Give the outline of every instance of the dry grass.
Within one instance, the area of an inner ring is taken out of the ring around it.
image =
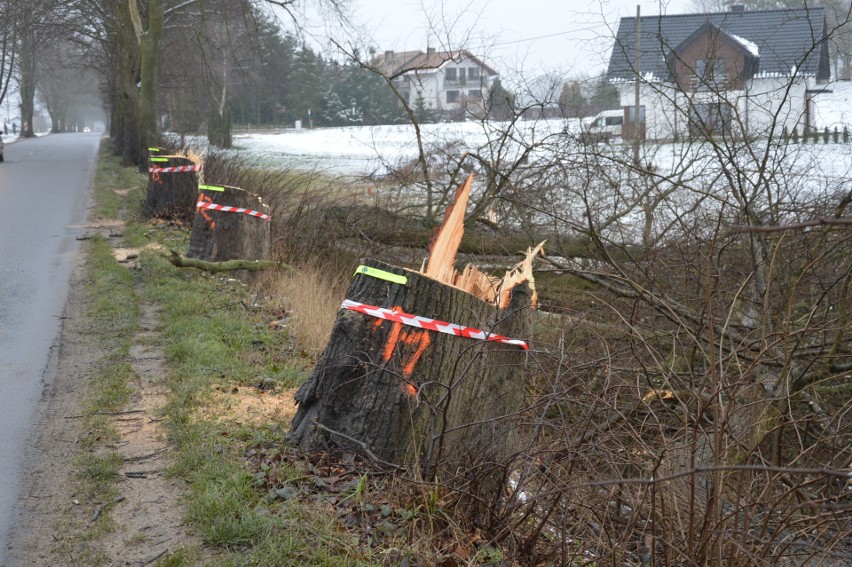
[[[348,285],[348,280],[337,274],[322,270],[316,266],[309,266],[294,272],[271,272],[265,275],[260,283],[262,294],[270,305],[269,309],[278,314],[279,318],[276,323],[287,330],[295,344],[296,349],[314,358],[318,357],[327,344],[333,324]]]

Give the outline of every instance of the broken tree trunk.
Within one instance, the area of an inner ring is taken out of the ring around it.
[[[499,462],[514,450],[513,420],[509,417],[522,407],[522,373],[527,353],[521,346],[441,333],[382,319],[345,308],[338,315],[328,346],[310,377],[295,395],[299,406],[292,425],[291,440],[305,449],[325,448],[330,444],[346,448],[365,449],[382,461],[402,465],[419,465],[427,478],[438,472],[453,474],[459,469],[471,470],[484,463]],[[405,285],[366,275],[356,275],[345,297],[349,301],[470,327],[511,338],[527,338],[530,334],[532,291],[526,283],[513,288],[507,309],[500,309],[464,291],[445,285],[417,272],[365,259],[362,265],[408,278]]]
[[[464,485],[473,502],[489,502],[499,497],[505,466],[517,451],[516,416],[523,408],[523,374],[535,296],[530,263],[539,249],[528,251],[527,258],[500,279],[482,273],[469,265],[461,274],[453,269],[471,182],[470,178],[458,191],[456,202],[433,239],[428,267],[419,272],[364,259],[350,287],[327,346],[312,374],[295,395],[299,406],[291,427],[290,440],[304,449],[323,449],[331,446],[360,451],[377,460],[418,470],[427,482],[439,476],[445,482]]]
[[[269,256],[271,233],[269,219],[266,215],[266,207],[260,197],[237,187],[225,186],[203,186],[197,200],[199,206],[193,222],[187,257],[216,262],[232,260],[267,260]]]
[[[142,218],[156,218],[188,223],[192,221],[195,211],[196,199],[198,191],[198,175],[196,171],[181,171],[159,172],[158,169],[192,166],[196,164],[190,159],[183,156],[173,155],[150,157],[149,178],[145,200],[142,205]]]

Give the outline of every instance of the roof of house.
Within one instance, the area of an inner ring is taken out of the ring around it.
[[[429,48],[426,53],[419,51],[394,52],[388,51],[379,54],[372,60],[372,65],[382,72],[385,76],[392,77],[411,71],[426,71],[437,70],[449,62],[460,62],[464,60],[471,60],[484,70],[490,75],[499,75],[497,71],[466,50],[446,51],[437,51]]]
[[[743,10],[712,13],[686,14],[640,17],[641,74],[652,80],[672,80],[666,59],[702,26],[709,24],[723,31],[727,37],[734,39],[758,59],[757,75],[791,76],[793,69],[798,74],[813,76],[820,80],[828,80],[830,72],[824,8],[787,9],[752,11]],[[606,75],[611,80],[634,80],[636,55],[636,17],[621,19]]]

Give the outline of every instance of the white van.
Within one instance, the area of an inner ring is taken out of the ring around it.
[[[596,141],[604,141],[616,137],[621,137],[624,118],[624,113],[623,109],[618,109],[614,110],[606,110],[599,113],[588,123],[584,130],[584,135],[590,139]]]

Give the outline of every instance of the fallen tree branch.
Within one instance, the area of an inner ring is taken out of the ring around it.
[[[317,422],[315,426],[319,431],[323,431],[346,440],[358,446],[368,458],[384,466],[395,469],[401,469],[402,467],[384,460],[375,455],[370,449],[366,443],[347,435],[329,428]]]
[[[238,270],[259,271],[270,269],[281,269],[287,271],[292,271],[291,267],[285,264],[271,261],[247,260],[231,260],[220,262],[213,262],[190,258],[185,257],[172,250],[169,260],[172,265],[183,268],[194,268],[199,269],[213,273]]]
[[[823,226],[848,226],[852,225],[852,218],[846,217],[836,217],[834,218],[822,217],[812,220],[799,223],[783,225],[760,225],[756,226],[750,225],[735,225],[730,228],[730,233],[757,232],[766,233],[793,230],[799,230],[812,227]]]

